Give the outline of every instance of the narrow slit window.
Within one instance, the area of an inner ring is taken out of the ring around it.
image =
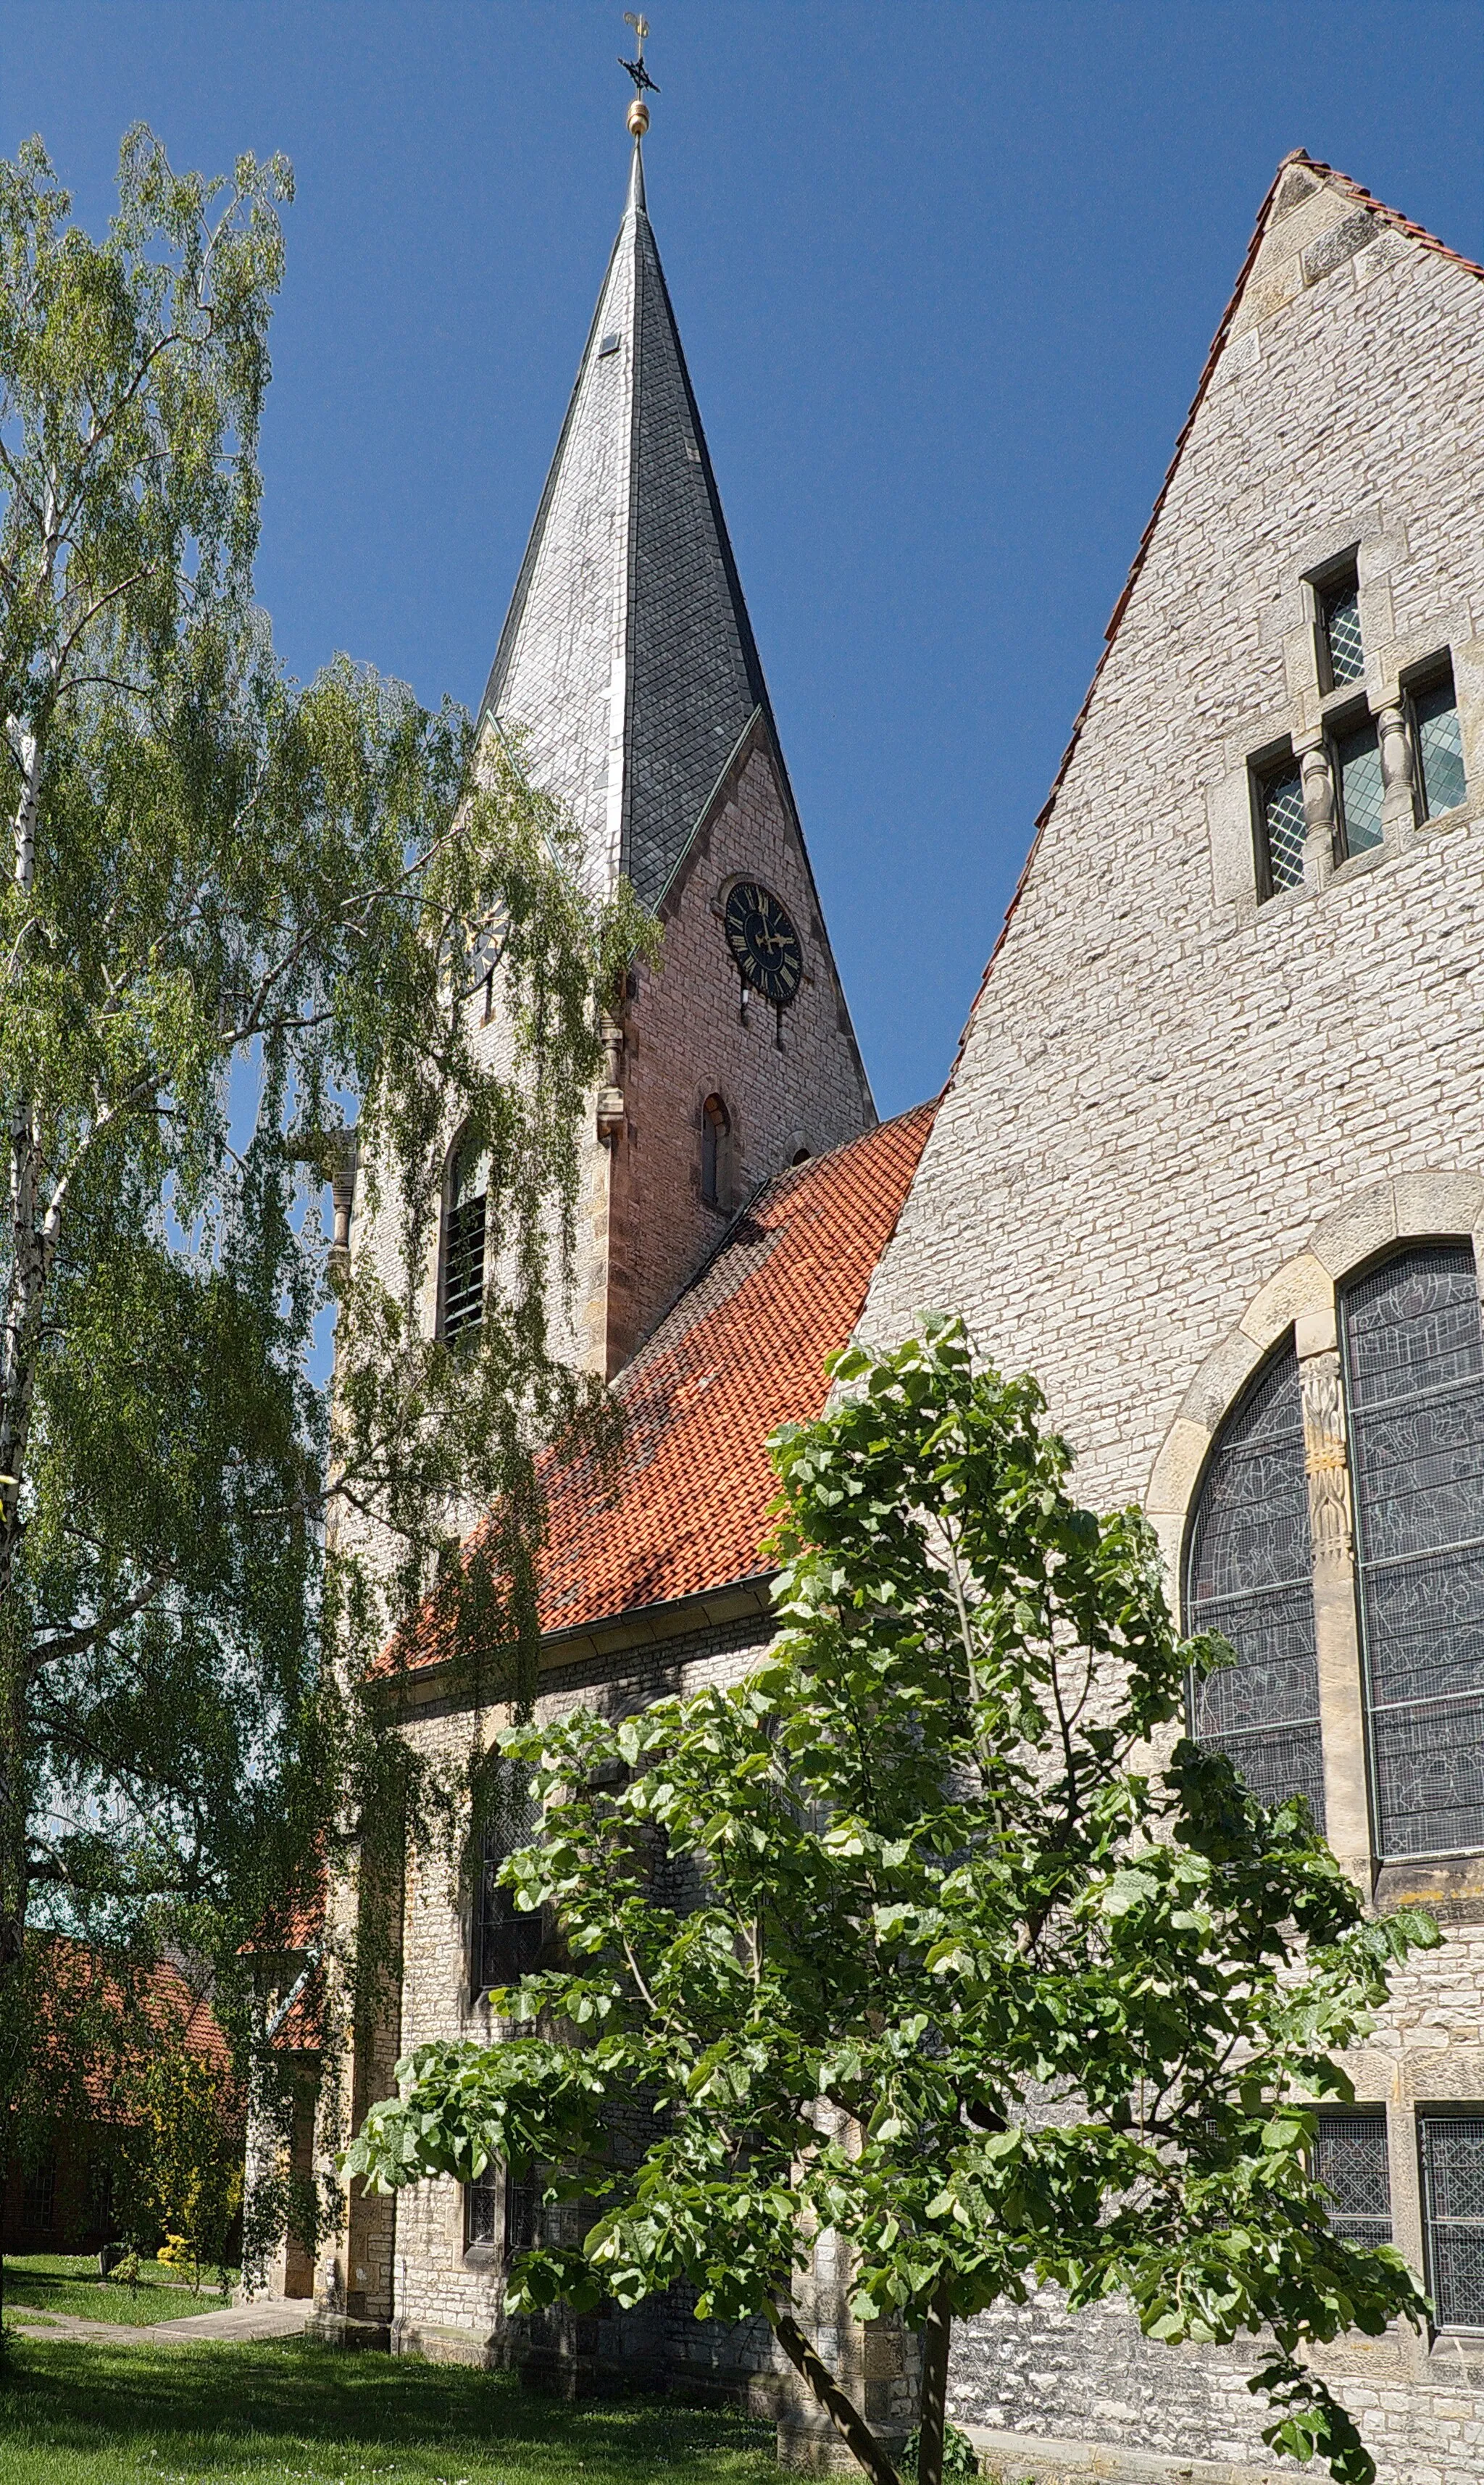
[[[1343,576],[1334,579],[1319,594],[1321,637],[1328,680],[1322,686],[1327,689],[1338,689],[1363,678],[1364,659],[1360,617],[1357,574],[1352,566]]]
[[[1422,2115],[1419,2127],[1427,2282],[1439,2329],[1484,2330],[1484,2115],[1452,2113]]]
[[[1258,779],[1257,786],[1264,895],[1273,895],[1303,884],[1306,824],[1300,763],[1290,758]]]
[[[1350,1430],[1361,1619],[1379,1854],[1384,1858],[1484,1850],[1484,1345],[1473,1254],[1467,1244],[1415,1247],[1351,1284],[1342,1297],[1343,1350]]]
[[[443,1336],[450,1344],[476,1331],[482,1324],[485,1293],[488,1205],[488,1160],[473,1147],[462,1147],[453,1160],[445,1225],[443,1287]]]
[[[723,1100],[714,1093],[703,1104],[701,1119],[701,1191],[703,1200],[712,1207],[722,1206],[726,1180],[726,1144],[730,1125]]]
[[[1387,2129],[1384,2112],[1320,2113],[1317,2116],[1312,2171],[1331,2196],[1329,2221],[1335,2232],[1349,2241],[1369,2247],[1392,2242],[1392,2227]]]
[[[1463,804],[1467,796],[1459,716],[1451,669],[1413,693],[1412,703],[1421,816],[1429,820]]]
[[[1252,1381],[1219,1434],[1196,1505],[1187,1579],[1187,1625],[1191,1632],[1218,1631],[1231,1643],[1238,1663],[1191,1684],[1191,1730],[1197,1740],[1228,1754],[1253,1795],[1269,1806],[1303,1792],[1322,1828],[1324,1803],[1310,1535],[1299,1369],[1291,1338]]]
[[[1383,843],[1383,778],[1375,721],[1368,719],[1336,737],[1335,755],[1344,858],[1352,857],[1377,848]]]
[[[519,2173],[508,2167],[505,2173],[503,2228],[505,2258],[510,2259],[518,2253],[534,2248],[539,2238],[541,2200],[541,2188],[536,2169],[529,2168]]]
[[[493,2160],[474,2181],[464,2186],[465,2252],[495,2249],[499,2239],[501,2203],[500,2169]]]

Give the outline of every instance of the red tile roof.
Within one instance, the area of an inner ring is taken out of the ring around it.
[[[863,1306],[870,1278],[898,1218],[933,1117],[929,1104],[780,1177],[733,1222],[716,1253],[615,1383],[626,1413],[626,1439],[614,1493],[595,1496],[592,1471],[581,1462],[553,1479],[540,1611],[548,1632],[689,1596],[757,1574],[776,1483],[764,1444],[780,1424],[816,1418],[827,1396],[824,1358],[847,1344]]]
[[[539,1608],[544,1634],[561,1633],[759,1576],[768,1567],[761,1553],[776,1485],[764,1444],[779,1425],[817,1417],[828,1394],[824,1359],[849,1342],[875,1269],[902,1209],[936,1108],[929,1103],[780,1176],[731,1222],[713,1256],[614,1383],[627,1419],[618,1471],[603,1477],[586,1458],[548,1469],[549,1519]],[[411,1667],[437,1663],[447,1648],[427,1640],[403,1652]]]
[[[37,1941],[43,1966],[35,2002],[46,2048],[50,2040],[65,2050],[83,2032],[82,2083],[94,2108],[104,2114],[118,2110],[121,2078],[141,2066],[146,2049],[130,2025],[130,2002],[156,2034],[198,2056],[221,2074],[231,2070],[229,2045],[208,2002],[171,1960],[159,1960],[146,1974],[132,1998],[101,1953],[70,1936],[43,1934]]]

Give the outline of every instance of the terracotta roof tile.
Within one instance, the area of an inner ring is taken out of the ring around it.
[[[539,1610],[544,1633],[562,1633],[760,1575],[775,1481],[764,1445],[779,1425],[817,1417],[828,1394],[824,1359],[850,1342],[873,1271],[895,1227],[936,1108],[929,1103],[776,1178],[733,1221],[711,1258],[614,1383],[626,1412],[626,1435],[617,1472],[605,1479],[586,1459],[548,1470],[549,1524]],[[411,1665],[436,1663],[445,1651],[426,1645]]]
[[[100,1953],[71,1936],[45,1934],[38,1942],[46,1969],[36,2000],[40,2022],[67,2029],[70,2023],[88,2028],[88,2054],[82,2065],[83,2085],[95,2108],[113,2110],[121,2073],[141,2065],[144,2050],[129,2029],[129,2000],[123,1984]],[[222,2073],[230,2072],[230,2049],[208,2003],[172,1961],[160,1959],[148,1971],[134,1998],[134,2006],[157,2034],[173,2039]]]
[[[817,1417],[827,1396],[824,1358],[847,1344],[863,1305],[871,1275],[895,1225],[931,1125],[933,1107],[927,1105],[780,1177],[734,1221],[717,1252],[616,1382],[627,1415],[626,1442],[614,1493],[595,1493],[591,1469],[579,1463],[553,1478],[541,1608],[545,1630],[563,1630],[756,1575],[776,1483],[764,1445],[780,1424]]]

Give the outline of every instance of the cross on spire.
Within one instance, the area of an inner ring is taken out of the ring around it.
[[[650,31],[648,19],[641,14],[625,13],[625,22],[633,28],[636,41],[636,57],[633,62],[620,57],[619,64],[634,82],[635,95],[628,109],[627,125],[637,143],[648,129],[650,117],[644,97],[646,90],[658,95],[660,90],[649,74],[644,63],[644,44]]]

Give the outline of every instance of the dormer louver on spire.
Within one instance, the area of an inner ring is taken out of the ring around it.
[[[644,904],[657,906],[681,860],[722,772],[757,711],[769,712],[767,693],[646,205],[640,146],[635,140],[625,210],[481,710],[526,734],[525,762],[533,779],[563,800],[582,827],[593,860],[607,883],[626,871]]]

